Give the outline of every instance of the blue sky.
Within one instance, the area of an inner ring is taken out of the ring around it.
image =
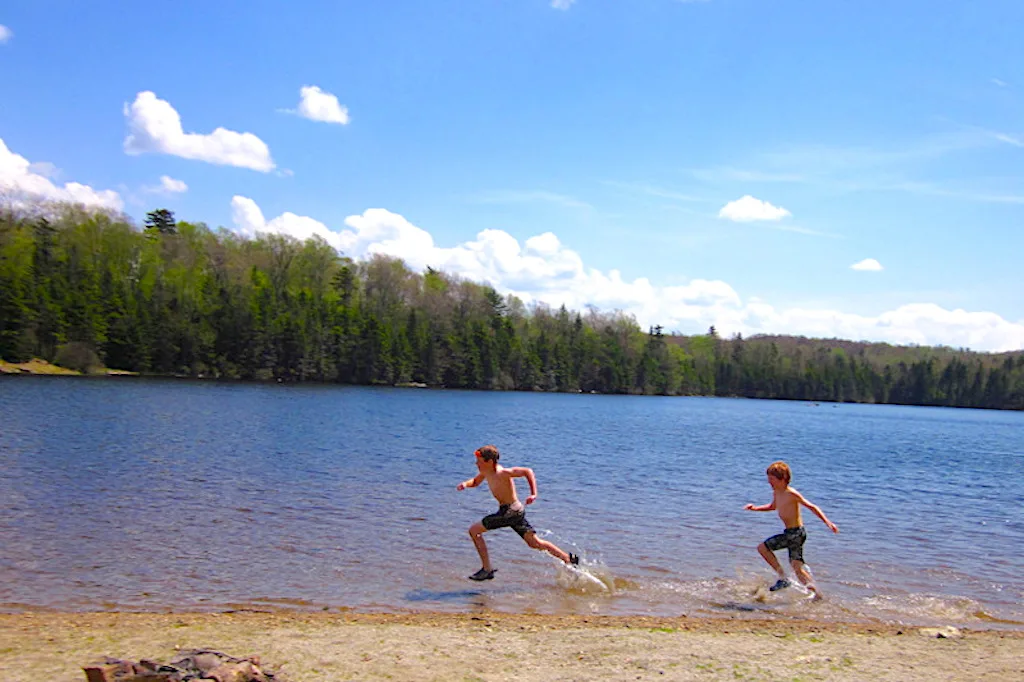
[[[534,301],[628,311],[642,323],[695,334],[714,324],[725,333],[789,333],[1002,350],[1023,348],[1024,158],[1024,3],[1008,0],[982,2],[735,0],[452,0],[373,2],[76,3],[43,1],[6,4],[0,15],[0,183],[19,192],[113,206],[140,220],[152,208],[167,207],[183,218],[252,234],[262,230],[322,236],[349,256],[393,253],[414,267],[439,266]]]

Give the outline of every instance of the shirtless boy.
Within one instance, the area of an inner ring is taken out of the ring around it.
[[[799,581],[813,593],[815,599],[821,599],[820,593],[814,584],[803,560],[803,545],[806,539],[806,533],[801,520],[801,505],[805,506],[820,518],[831,531],[839,533],[838,527],[827,518],[820,508],[808,501],[796,490],[790,487],[791,471],[786,462],[778,461],[771,464],[766,470],[768,481],[773,490],[773,500],[769,504],[757,506],[748,503],[744,506],[746,510],[762,512],[777,510],[779,516],[785,525],[784,533],[772,536],[758,546],[758,551],[765,560],[778,574],[778,580],[769,590],[774,591],[790,586],[781,565],[773,553],[784,548],[788,549],[790,562]]]
[[[469,533],[482,561],[482,568],[469,577],[473,580],[480,581],[492,579],[496,570],[491,567],[488,551],[483,535],[486,531],[504,527],[509,527],[516,531],[531,548],[546,551],[567,564],[578,565],[579,559],[577,555],[568,553],[551,543],[538,538],[535,531],[525,517],[525,506],[518,500],[514,478],[525,477],[530,485],[530,494],[525,501],[526,505],[532,504],[538,497],[537,483],[533,471],[526,467],[505,468],[498,464],[499,452],[495,446],[488,445],[475,450],[476,464],[479,473],[473,478],[458,484],[457,490],[476,487],[486,480],[491,493],[499,503],[499,510],[469,527]]]

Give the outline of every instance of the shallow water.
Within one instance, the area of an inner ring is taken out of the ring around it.
[[[1024,414],[989,411],[696,398],[655,398],[233,384],[166,380],[13,378],[0,381],[0,610],[54,609],[211,610],[242,607],[467,612],[488,609],[514,612],[789,617],[1024,628]],[[480,585],[465,578],[480,565],[465,529],[496,506],[485,487],[456,493],[454,485],[475,473],[472,450],[488,442],[500,446],[503,464],[531,466],[539,477],[540,497],[528,517],[544,537],[579,554],[601,585],[573,574],[547,555],[531,552],[510,529],[487,533],[497,579]],[[794,485],[842,529],[835,536],[808,511],[806,558],[827,600],[812,605],[798,589],[765,593],[773,577],[754,549],[781,526],[775,514],[744,512],[743,505],[771,500],[763,469],[780,457],[794,467]]]

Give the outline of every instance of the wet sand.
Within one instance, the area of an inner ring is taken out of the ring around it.
[[[0,680],[7,682],[80,682],[86,678],[80,667],[105,656],[170,660],[178,649],[210,648],[236,656],[259,655],[266,669],[291,682],[324,682],[342,680],[714,680],[878,680],[907,681],[1024,679],[1024,633],[993,630],[958,630],[943,638],[927,628],[792,621],[630,617],[549,616],[495,613],[482,615],[235,612],[218,614],[61,613],[0,614]]]

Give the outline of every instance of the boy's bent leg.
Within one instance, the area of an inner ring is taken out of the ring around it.
[[[535,531],[529,531],[522,536],[524,540],[531,548],[539,550],[545,551],[568,564],[578,564],[578,557],[564,551],[552,543],[538,538]]]
[[[766,562],[776,571],[780,579],[785,579],[785,573],[775,555],[763,541],[757,549]]]
[[[483,535],[486,530],[482,523],[477,522],[470,527],[468,532],[477,550],[481,560],[483,572],[492,572],[493,570],[490,563],[488,550]]]

